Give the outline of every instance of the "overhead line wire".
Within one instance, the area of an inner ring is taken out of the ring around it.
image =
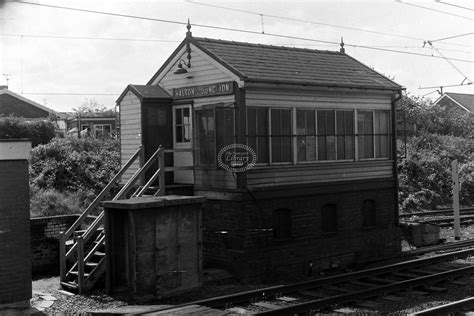
[[[91,13],[114,16],[129,18],[140,19],[158,22],[182,25],[187,25],[187,22],[183,22],[168,20],[152,18],[121,14],[83,9],[82,9],[37,3],[23,1],[16,3],[22,4],[26,4],[49,7],[53,8],[84,12]],[[327,41],[300,37],[273,33],[263,33],[256,31],[246,30],[202,24],[193,24],[193,26],[214,29],[245,33],[250,34],[271,36],[273,37],[294,39],[315,42],[324,43],[334,45],[339,45],[338,42]],[[345,45],[357,48],[362,48],[383,51],[405,54],[428,57],[446,59],[446,57],[435,56],[431,55],[387,49],[379,48],[371,46],[351,44],[346,43]],[[451,60],[459,61],[463,62],[474,63],[473,61],[461,59],[453,58],[450,57]]]
[[[395,1],[403,4],[420,8],[424,9],[441,13],[445,14],[462,18],[470,20],[474,20],[474,19],[464,16],[452,13],[427,7],[410,3],[404,2],[401,0],[397,0]]]
[[[464,9],[472,11],[474,11],[474,9],[458,5],[446,2],[440,0],[436,0],[436,2],[447,5],[455,7]]]
[[[222,6],[210,4],[205,3],[192,0],[185,0],[190,3],[199,5],[212,7],[232,11],[239,12],[261,16],[264,16],[273,18],[286,20],[307,23],[332,27],[352,30],[370,33],[383,35],[402,38],[420,41],[425,40],[422,38],[414,37],[410,36],[391,33],[369,30],[358,28],[338,25],[325,23],[302,19],[292,18],[281,16],[266,14],[245,10],[238,9]],[[453,43],[444,43],[442,44],[450,45],[465,46],[465,45]]]
[[[63,39],[67,39],[90,40],[97,40],[120,41],[132,41],[155,42],[179,42],[181,41],[171,40],[149,39],[143,39],[121,38],[117,38],[97,37],[93,37],[71,36],[60,36],[48,35],[16,34],[8,34],[0,33],[0,36],[13,37],[21,37],[19,36],[34,38],[42,38]]]
[[[447,37],[439,39],[434,40],[430,40],[430,42],[434,42],[441,41],[449,39],[461,37],[470,35],[474,34],[474,32],[468,32],[470,33],[466,33],[458,35]]]

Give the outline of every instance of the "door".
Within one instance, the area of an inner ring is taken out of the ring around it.
[[[177,150],[173,156],[174,167],[184,166],[187,167],[193,166],[192,137],[192,109],[190,105],[173,106],[173,148]],[[174,171],[174,183],[193,184],[194,180],[193,170]],[[178,151],[183,149],[188,151]]]

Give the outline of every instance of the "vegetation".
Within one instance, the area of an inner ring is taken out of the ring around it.
[[[111,117],[115,116],[115,110],[113,109],[108,108],[104,105],[103,104],[99,104],[95,99],[86,99],[85,102],[78,107],[77,108],[73,108],[73,111],[82,116],[95,117],[93,116]]]
[[[119,142],[114,139],[99,140],[87,138],[55,138],[50,143],[33,148],[30,170],[31,204],[32,215],[43,216],[58,214],[69,214],[82,212],[85,208],[106,185],[116,173],[120,167]]]
[[[46,121],[26,121],[20,118],[10,117],[0,120],[0,139],[27,139],[31,140],[33,147],[43,144],[47,143],[56,136],[55,128],[52,122]]]
[[[474,205],[474,157],[473,140],[467,136],[472,132],[472,126],[469,120],[469,114],[453,110],[444,109],[438,106],[429,104],[426,100],[414,97],[404,96],[399,105],[404,112],[407,124],[416,124],[416,133],[408,138],[405,145],[400,139],[398,146],[400,156],[404,155],[406,145],[406,156],[398,160],[399,186],[399,204],[402,212],[408,212],[423,209],[432,209],[440,205],[448,205],[452,203],[452,187],[451,164],[454,159],[458,160],[458,165],[460,184],[460,202],[464,205]]]

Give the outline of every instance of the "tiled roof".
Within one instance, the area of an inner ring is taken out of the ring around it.
[[[338,52],[306,49],[246,43],[202,38],[193,38],[192,41],[225,66],[246,81],[254,81],[288,83],[330,86],[381,89],[401,89],[402,87],[379,73],[346,54]]]
[[[472,113],[474,113],[474,96],[473,94],[469,94],[453,93],[450,92],[445,94],[466,108]]]
[[[172,99],[171,95],[168,94],[166,90],[165,90],[159,86],[155,85],[137,85],[129,84],[121,94],[116,101],[117,105],[121,102],[127,93],[127,92],[132,91],[140,100],[147,99]]]
[[[155,85],[128,85],[137,92],[141,97],[146,98],[156,98],[160,99],[167,98],[171,98],[171,96],[167,93],[168,92],[159,86]]]

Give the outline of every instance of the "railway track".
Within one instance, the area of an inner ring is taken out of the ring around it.
[[[296,313],[310,314],[320,311],[333,311],[343,304],[350,304],[358,301],[379,298],[386,300],[401,300],[395,293],[409,290],[412,295],[419,295],[428,293],[446,291],[439,284],[444,281],[451,280],[474,273],[474,264],[458,263],[454,260],[474,256],[474,247],[467,250],[463,250],[421,259],[417,259],[379,267],[321,279],[307,281],[288,285],[282,285],[241,293],[208,299],[175,306],[151,312],[144,315],[165,315],[175,313],[185,315],[186,311],[198,313],[211,313],[215,315],[247,314],[270,315],[292,315]]]
[[[423,316],[446,315],[465,315],[469,312],[474,311],[474,297],[470,297],[465,299],[438,306],[428,309],[414,313],[408,315],[412,316]]]
[[[453,223],[453,209],[445,209],[443,210],[439,210],[419,212],[400,214],[399,217],[401,220],[409,222],[412,221],[428,223],[435,224],[444,227],[451,226]],[[474,207],[460,208],[460,221],[461,225],[469,225],[474,223]]]

